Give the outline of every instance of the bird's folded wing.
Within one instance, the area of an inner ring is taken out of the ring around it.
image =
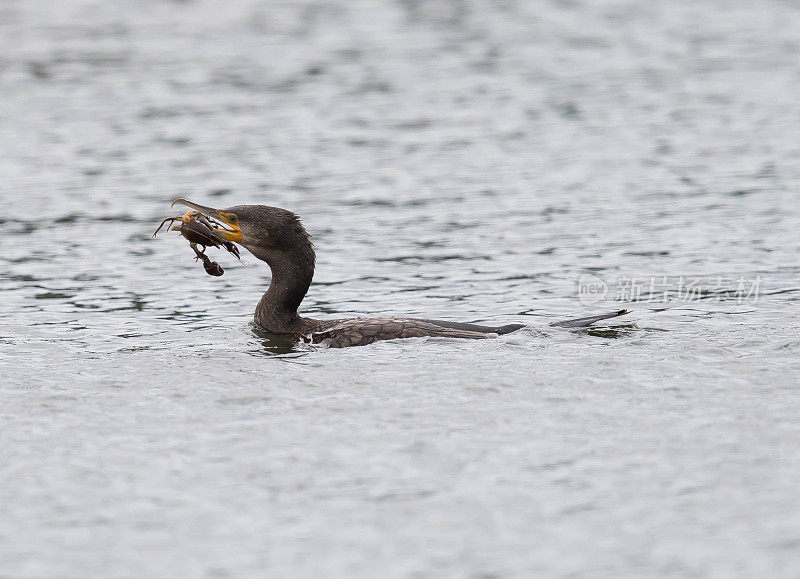
[[[420,337],[443,337],[480,339],[494,337],[498,334],[443,327],[431,322],[409,319],[385,318],[370,319],[365,318],[347,321],[313,334],[313,340],[316,344],[330,339],[329,347],[343,347],[365,345],[380,340]]]

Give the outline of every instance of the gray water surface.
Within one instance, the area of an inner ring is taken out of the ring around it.
[[[789,1],[552,1],[120,2],[17,0],[0,7],[0,577],[796,577],[800,571],[799,301],[800,197],[800,7]],[[343,350],[297,348],[274,339],[252,325],[252,312],[270,277],[264,263],[208,250],[227,270],[222,278],[207,277],[177,234],[150,236],[176,196],[219,207],[258,202],[299,213],[317,243],[318,269],[303,311],[322,318],[395,314],[497,324],[523,321],[531,328],[493,340],[412,339]],[[664,278],[701,281],[689,299],[645,291],[635,302],[615,299],[619,280]],[[546,328],[549,321],[625,307],[634,313],[590,333]],[[582,303],[576,285],[584,274],[610,285],[604,300]],[[759,292],[741,300],[739,282]]]

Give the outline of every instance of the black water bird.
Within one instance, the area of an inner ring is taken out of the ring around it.
[[[488,338],[520,330],[525,324],[511,324],[500,326],[488,326],[439,320],[407,318],[361,318],[318,320],[300,316],[298,309],[310,286],[315,268],[315,251],[310,237],[297,215],[281,208],[259,205],[242,205],[218,210],[182,199],[174,200],[173,205],[184,205],[205,216],[217,237],[223,240],[240,244],[256,257],[269,265],[272,275],[269,287],[258,303],[254,316],[255,323],[268,332],[295,341],[326,343],[331,347],[361,346],[380,340],[417,337]],[[624,315],[628,310],[620,310],[610,313],[554,323],[550,325],[571,328],[585,327],[597,321]]]

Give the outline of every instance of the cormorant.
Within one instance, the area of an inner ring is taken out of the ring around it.
[[[171,205],[182,204],[205,216],[204,223],[210,224],[215,235],[224,241],[239,243],[257,258],[267,263],[272,272],[270,285],[255,309],[254,322],[268,332],[296,341],[327,343],[331,347],[342,347],[366,345],[379,340],[430,336],[460,338],[489,338],[519,330],[526,325],[517,323],[500,326],[490,326],[437,320],[406,318],[360,318],[321,320],[300,317],[298,309],[310,286],[315,268],[315,253],[311,239],[297,215],[285,209],[260,205],[243,205],[222,209],[214,209],[179,198]],[[552,326],[569,327],[585,327],[597,321],[627,314],[627,309],[590,317],[553,323]]]

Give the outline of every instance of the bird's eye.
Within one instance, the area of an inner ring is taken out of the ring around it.
[[[232,214],[233,215],[230,215],[228,219],[231,224],[235,224],[237,221],[237,216]]]

